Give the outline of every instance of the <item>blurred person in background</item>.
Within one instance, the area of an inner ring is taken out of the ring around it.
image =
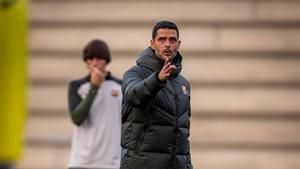
[[[25,0],[0,0],[0,91],[0,126],[0,169],[9,169],[21,159],[23,150],[24,121],[27,109],[26,101],[27,81],[27,27],[28,23],[27,12],[27,8],[28,2]]]
[[[191,108],[190,107],[190,83],[180,74],[182,66],[181,63],[182,57],[178,50],[180,46],[179,33],[178,29],[175,23],[167,21],[161,21],[156,23],[152,31],[152,39],[149,47],[142,52],[137,60],[137,64],[129,69],[123,76],[122,90],[123,94],[122,113],[122,150],[121,169],[192,169],[189,136]]]
[[[121,87],[121,81],[113,77],[110,73],[106,71],[106,66],[111,62],[111,57],[109,49],[107,45],[104,41],[95,39],[89,42],[83,50],[83,59],[88,71],[88,75],[80,79],[70,82],[68,91],[69,109],[72,121],[75,126],[73,134],[71,149],[71,155],[69,163],[69,169],[119,169],[121,152],[120,142],[121,128],[121,102],[122,98]]]

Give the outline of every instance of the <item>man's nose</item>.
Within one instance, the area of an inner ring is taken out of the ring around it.
[[[170,46],[171,42],[170,44],[170,40],[167,39],[165,42],[165,46]]]

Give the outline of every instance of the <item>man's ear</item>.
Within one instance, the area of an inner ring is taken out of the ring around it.
[[[180,47],[181,41],[180,39],[178,42],[178,49]]]
[[[87,60],[83,62],[85,63],[85,65],[88,70],[90,70],[91,67]]]
[[[153,50],[154,48],[154,40],[152,40],[154,39],[150,40],[150,45]]]

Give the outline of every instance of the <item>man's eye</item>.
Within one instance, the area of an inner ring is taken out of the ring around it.
[[[162,42],[166,41],[165,40],[164,38],[159,38],[158,40]]]
[[[170,41],[171,42],[176,42],[176,39],[175,38],[171,38]]]

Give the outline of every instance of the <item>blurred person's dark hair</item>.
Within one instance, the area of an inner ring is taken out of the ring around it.
[[[111,55],[108,46],[103,40],[95,39],[91,41],[85,46],[85,47],[83,51],[83,60],[86,61],[87,59],[91,59],[95,58],[104,59],[107,63],[108,64],[111,60]]]
[[[168,21],[160,21],[156,23],[153,28],[152,33],[152,39],[156,39],[155,38],[157,34],[157,30],[160,29],[165,28],[172,29],[177,31],[177,36],[179,39],[179,31],[177,25],[175,23]]]

